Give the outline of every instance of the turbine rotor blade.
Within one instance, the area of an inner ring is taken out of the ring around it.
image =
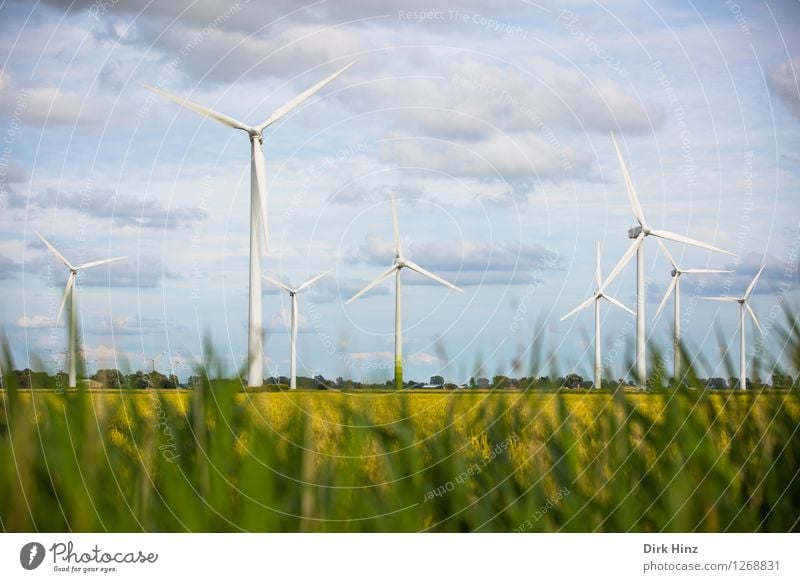
[[[606,280],[601,287],[605,289],[622,270],[635,254],[643,242],[645,236],[642,231],[631,244],[615,267],[614,267]]]
[[[250,133],[251,127],[231,117],[189,100],[175,95],[161,89],[145,83],[144,87],[170,100],[203,116],[207,117],[234,129],[240,129]]]
[[[614,298],[608,295],[603,294],[602,298],[604,298],[616,306],[626,311],[630,314],[635,316],[636,314],[635,312]]]
[[[766,265],[763,265],[747,288],[743,297],[748,298],[753,290]]]
[[[738,303],[739,299],[738,298],[730,297],[700,297],[705,300],[709,300],[721,302],[727,302]]]
[[[756,317],[754,312],[748,302],[745,302],[745,307],[762,336],[766,335],[765,334]]]
[[[353,65],[356,61],[354,60],[331,75],[314,85],[274,111],[266,121],[255,127],[260,132],[273,123],[277,121],[336,78]]]
[[[654,315],[653,320],[654,321],[657,319],[666,304],[668,299],[673,292],[677,285],[678,279],[680,275],[672,276],[672,280]]]
[[[254,141],[252,145],[253,151],[253,157],[252,161],[255,178],[255,184],[251,184],[251,192],[251,196],[257,195],[258,199],[264,244],[265,253],[269,256],[269,231],[267,207],[266,176],[264,157],[259,143]]]
[[[346,302],[348,304],[350,303],[371,289],[393,274],[399,267],[394,265],[371,282],[365,287],[357,293]]]
[[[735,256],[735,254],[691,238],[664,230],[652,230],[648,233],[656,237],[698,247],[716,252],[727,254],[731,256]]]
[[[37,237],[38,236],[51,252],[55,256],[66,266],[71,270],[75,269],[58,250],[51,244],[38,232],[36,232]]]
[[[561,322],[582,310],[590,306],[594,301],[598,299],[598,295],[595,294],[580,304],[575,308],[560,319]]]
[[[630,176],[613,132],[612,131],[611,136],[622,171],[629,199],[634,216],[641,226],[645,227],[646,224],[643,212],[641,207]]]
[[[600,244],[598,241],[596,249],[596,267],[595,276],[596,290],[599,291],[602,286],[601,268],[600,249]]]
[[[669,252],[666,246],[660,238],[655,238],[660,247],[662,251],[674,269],[680,271],[680,270],[676,262],[672,256]]]
[[[90,268],[117,261],[128,258],[124,256],[123,257],[119,257],[95,261],[83,264],[77,267],[76,266],[76,270],[81,270]]]
[[[716,269],[686,269],[681,272],[688,274],[717,274],[732,273],[732,270]]]
[[[392,189],[391,197],[392,209],[394,252],[395,257],[401,257],[401,248],[399,228],[396,206],[396,202],[395,193]]]
[[[70,276],[69,274],[68,280],[65,286],[64,292],[60,309],[57,318],[56,322],[59,323],[65,306],[72,289],[74,285],[74,282],[76,275],[74,271],[70,271]]]
[[[273,285],[290,293],[296,292],[295,290],[289,287],[277,280],[269,277],[263,274],[264,279]]]
[[[442,278],[430,272],[413,262],[408,260],[405,262],[405,266],[416,272],[433,280],[454,290],[459,292],[463,292],[463,290]]]
[[[316,276],[304,283],[296,289],[296,293],[303,289],[309,286],[318,280],[330,273],[330,269],[329,271],[324,272]]]

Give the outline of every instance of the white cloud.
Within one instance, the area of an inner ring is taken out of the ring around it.
[[[436,365],[444,363],[439,356],[426,352],[419,352],[409,356],[408,361],[415,364],[432,365],[436,364]]]
[[[14,82],[6,72],[0,79],[0,108],[6,111],[13,112],[15,116],[25,123],[33,122],[46,124],[67,125],[96,125],[102,121],[110,110],[109,103],[102,99],[82,93],[62,90],[54,86],[26,87]]]
[[[34,315],[32,316],[22,316],[17,320],[16,325],[21,328],[45,328],[53,326],[56,320],[44,315]]]
[[[792,114],[800,120],[800,85],[798,80],[800,77],[800,58],[795,58],[790,61],[782,64],[774,71],[770,75],[769,82],[773,92],[779,96]]]
[[[394,358],[393,352],[383,351],[376,351],[374,352],[350,352],[349,355],[350,360],[360,362],[380,361]]]

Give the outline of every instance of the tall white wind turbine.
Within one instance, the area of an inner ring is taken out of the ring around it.
[[[224,114],[218,112],[150,85],[144,85],[149,89],[199,114],[212,119],[228,127],[247,132],[251,145],[250,244],[249,303],[248,338],[248,387],[261,386],[263,382],[262,317],[260,231],[263,226],[265,250],[268,254],[268,233],[266,180],[264,160],[262,149],[263,131],[302,103],[353,65],[353,61],[275,110],[266,121],[258,125],[250,126]]]
[[[672,266],[672,280],[655,314],[653,320],[657,319],[659,315],[665,306],[670,295],[674,292],[674,320],[673,329],[674,365],[674,375],[676,383],[680,383],[682,379],[682,359],[680,343],[681,335],[680,281],[680,277],[684,274],[712,274],[731,273],[731,270],[696,268],[680,268],[662,241],[657,239],[658,242],[664,254]]]
[[[106,264],[126,258],[127,257],[119,257],[89,262],[75,267],[51,244],[41,235],[37,232],[38,236],[54,256],[60,260],[69,270],[69,274],[57,319],[59,321],[68,300],[70,301],[68,328],[68,348],[67,352],[68,374],[68,385],[71,389],[77,386],[77,368],[76,364],[78,347],[77,342],[77,287],[76,280],[79,271]]]
[[[761,327],[749,302],[750,297],[755,286],[765,266],[762,266],[746,290],[743,296],[739,297],[705,297],[704,299],[715,301],[724,302],[739,303],[740,309],[740,367],[739,390],[746,390],[746,354],[745,311],[747,311],[762,336],[764,335],[764,331]]]
[[[651,229],[647,223],[637,195],[620,150],[612,132],[611,136],[622,171],[630,204],[638,226],[629,230],[628,235],[633,242],[609,275],[605,285],[607,285],[616,277],[635,254],[637,258],[637,310],[636,359],[637,382],[640,388],[644,388],[646,384],[646,359],[644,265],[644,239],[649,236],[691,245],[713,251],[735,256],[734,254],[705,243],[665,230]]]
[[[604,299],[626,311],[632,315],[636,315],[633,311],[614,298],[605,293],[601,275],[600,252],[600,246],[598,242],[597,249],[597,259],[595,275],[595,279],[596,289],[593,295],[570,312],[561,318],[561,322],[594,303],[595,319],[595,351],[594,374],[594,386],[597,390],[602,387],[602,366],[601,343],[600,300]]]
[[[288,292],[291,299],[291,311],[290,334],[291,351],[290,360],[290,389],[296,389],[296,350],[298,313],[297,308],[297,293],[306,288],[329,273],[331,271],[327,271],[312,278],[295,289],[291,288],[279,281],[266,276],[264,278],[272,284]]]
[[[402,254],[394,191],[391,192],[392,209],[394,252],[393,265],[347,301],[348,304],[356,299],[383,281],[393,275],[395,276],[395,360],[394,364],[395,374],[395,389],[403,389],[402,338],[402,309],[401,272],[402,268],[408,268],[439,283],[457,291],[462,292],[460,288],[437,276],[411,261],[404,258]]]

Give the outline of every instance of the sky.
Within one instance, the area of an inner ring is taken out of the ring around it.
[[[67,273],[34,234],[39,231],[75,264],[124,255],[126,260],[81,273],[78,290],[81,336],[89,369],[157,367],[186,379],[210,342],[228,374],[241,369],[247,345],[250,153],[246,135],[189,112],[143,88],[146,82],[256,125],[282,104],[354,59],[354,66],[264,133],[264,147],[268,183],[270,254],[261,260],[264,273],[295,286],[326,270],[332,272],[299,295],[299,374],[383,381],[393,374],[394,310],[391,280],[348,305],[347,299],[392,264],[391,190],[396,191],[404,255],[464,289],[460,294],[406,270],[402,274],[405,377],[423,381],[436,374],[460,383],[472,376],[521,376],[573,371],[592,376],[594,321],[591,308],[560,322],[560,318],[593,293],[596,249],[600,245],[602,271],[608,274],[629,245],[627,232],[635,223],[610,133],[619,141],[648,223],[734,252],[735,257],[668,242],[669,250],[681,267],[730,269],[729,275],[682,277],[683,332],[701,374],[726,377],[738,351],[738,311],[735,305],[703,301],[702,295],[740,296],[760,267],[766,265],[751,300],[765,337],[747,323],[748,350],[784,366],[790,365],[777,331],[785,304],[798,305],[800,141],[800,4],[795,1],[684,2],[475,0],[350,2],[149,2],[138,0],[0,2],[0,322],[18,367],[64,368],[64,324],[56,320]],[[654,322],[653,316],[670,281],[670,265],[652,236],[645,243],[646,312],[649,347],[665,348],[671,335],[672,303]],[[264,284],[265,374],[288,375],[289,296]],[[603,363],[616,378],[629,375],[635,326],[634,317],[605,302],[602,307]],[[622,303],[635,308],[635,263],[631,263],[606,289]]]

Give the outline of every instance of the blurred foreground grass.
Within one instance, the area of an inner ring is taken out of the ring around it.
[[[113,393],[41,393],[17,390],[8,378],[0,412],[0,518],[5,531],[612,531],[797,531],[800,512],[800,400],[795,393],[722,393],[685,391],[662,394],[577,394],[529,392],[414,394],[304,392],[242,394],[234,381],[207,381],[190,393],[144,391]]]

